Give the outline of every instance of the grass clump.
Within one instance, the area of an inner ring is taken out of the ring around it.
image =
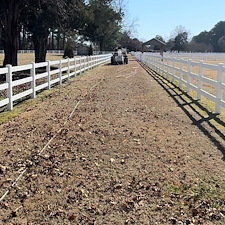
[[[0,124],[4,123],[13,118],[17,117],[20,113],[17,109],[15,109],[11,111],[8,111],[0,113]]]
[[[204,179],[198,179],[190,183],[181,183],[176,185],[168,183],[164,184],[162,189],[163,203],[164,206],[169,206],[169,210],[173,212],[173,216],[176,221],[189,221],[196,222],[193,224],[207,224],[204,222],[209,221],[213,224],[224,224],[225,220],[225,182],[221,180],[210,178]]]

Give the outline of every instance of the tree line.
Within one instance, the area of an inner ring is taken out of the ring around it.
[[[120,42],[122,29],[122,22],[124,15],[122,7],[121,0],[34,0],[0,0],[0,23],[1,21],[0,32],[1,38],[0,49],[4,49],[5,54],[4,58],[3,67],[7,64],[17,65],[17,49],[35,49],[35,62],[43,62],[46,58],[47,49],[64,49],[67,42],[88,41],[99,46],[100,51],[113,49]]]
[[[31,0],[0,0],[0,49],[4,49],[4,56],[3,67],[7,64],[17,65],[17,50],[35,49],[35,62],[42,62],[46,60],[47,49],[51,49],[64,50],[68,43],[73,47],[77,42],[82,43],[88,41],[98,47],[100,51],[111,50],[119,46],[126,47],[131,51],[150,50],[137,38],[134,39],[130,28],[125,28],[123,24],[123,19],[125,15],[124,9],[123,0]],[[211,51],[218,52],[225,51],[225,21],[220,21],[209,31],[202,31],[199,35],[195,36],[189,41],[189,34],[187,30],[179,25],[173,35],[169,40],[165,41],[159,34],[155,37],[165,42],[167,51],[191,51],[202,52]],[[153,50],[157,50],[158,46],[153,46]]]
[[[160,35],[156,35],[155,38],[162,41],[166,44],[165,51],[174,51],[178,52],[182,51],[191,52],[225,52],[225,21],[221,21],[214,25],[214,27],[209,31],[203,31],[198,34],[199,35],[193,36],[190,40],[189,36],[189,32],[182,26],[177,26],[168,40],[166,40]],[[127,48],[133,51],[158,51],[160,46],[145,46],[143,42],[142,42],[136,38],[131,39],[129,31],[123,32],[120,41],[121,45],[127,46]],[[152,40],[152,37],[148,38]]]
[[[173,37],[172,37],[167,41],[166,41],[159,35],[156,36],[156,38],[166,43],[166,49],[164,50],[170,51],[174,51],[181,52],[179,51],[198,52],[224,52],[225,50],[225,21],[220,21],[209,31],[203,31],[201,32],[190,40],[189,39],[189,33],[184,27],[180,26],[177,27],[173,33]],[[157,50],[157,46],[155,46],[153,50]]]

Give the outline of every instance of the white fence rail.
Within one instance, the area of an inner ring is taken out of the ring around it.
[[[22,54],[34,54],[35,52],[35,50],[18,50],[17,53]],[[64,50],[47,50],[47,53],[54,54],[64,54]],[[93,51],[93,55],[106,54],[111,53],[108,51]],[[77,52],[77,50],[74,50],[74,55],[78,55]],[[4,54],[4,50],[0,50],[0,54]]]
[[[215,103],[215,113],[221,113],[221,108],[225,108],[225,68],[224,64],[220,63],[216,65],[204,63],[204,61],[197,62],[190,60],[186,60],[181,58],[163,57],[151,54],[145,53],[133,53],[137,59],[143,63],[148,67],[167,78],[170,78],[172,82],[178,82],[179,87],[184,87],[188,93],[192,90],[196,92],[196,98],[201,101],[202,95]]]
[[[207,61],[215,61],[224,62],[225,64],[225,53],[205,52],[207,53],[194,52],[196,53],[190,52],[168,52],[168,51],[163,53],[164,57],[180,58],[185,59],[192,59],[194,61],[198,61],[202,60]],[[150,52],[146,53],[143,54],[146,54],[154,56],[160,56],[160,53],[156,52]]]
[[[0,76],[6,76],[6,81],[0,84],[0,92],[1,96],[0,101],[0,107],[7,107],[8,110],[12,110],[15,101],[19,100],[25,97],[28,98],[28,97],[35,98],[37,93],[44,89],[50,89],[54,85],[58,84],[62,84],[63,81],[83,72],[99,65],[105,63],[110,60],[111,54],[106,54],[104,55],[89,56],[79,57],[75,57],[71,59],[65,59],[54,61],[50,61],[39,63],[32,63],[28,65],[18,66],[14,66],[8,65],[4,68],[0,68]],[[15,80],[14,81],[13,76],[20,73],[25,73],[27,77]],[[22,88],[16,91],[15,92],[15,88],[21,86]]]

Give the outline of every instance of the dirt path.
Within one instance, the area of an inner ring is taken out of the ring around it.
[[[106,225],[135,224],[224,224],[225,208],[225,181],[224,177],[225,165],[223,160],[224,138],[223,134],[217,130],[192,107],[192,103],[188,102],[182,98],[182,94],[177,93],[174,87],[168,86],[158,76],[150,76],[131,56],[129,64],[116,66],[109,65],[101,66],[78,77],[47,95],[31,101],[24,105],[25,112],[10,121],[0,126],[0,198],[6,194],[0,205],[0,224],[40,225],[71,224],[102,224]]]

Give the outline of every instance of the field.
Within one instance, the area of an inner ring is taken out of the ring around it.
[[[216,81],[217,79],[217,71],[203,68],[202,73],[203,77],[205,77]],[[216,95],[216,88],[209,84],[205,82],[203,82],[202,87],[202,89],[213,95]],[[199,67],[197,66],[193,66],[192,69],[192,73],[198,74],[199,72]],[[207,61],[203,63],[214,65],[218,65],[220,63],[217,61]],[[192,78],[191,82],[196,86],[197,86],[198,80],[197,78]],[[183,70],[188,71],[188,67],[186,64],[184,67],[183,65]],[[180,64],[178,64],[174,65],[178,68],[180,68]],[[185,80],[187,80],[187,76],[184,75],[183,78]],[[223,99],[224,101],[225,99],[225,94],[224,92]],[[175,73],[175,74],[179,76],[179,73]]]
[[[184,91],[188,91],[191,96],[196,99],[197,97],[196,92],[194,91],[190,91],[186,85],[187,84],[179,84],[179,79],[181,79],[197,87],[200,85],[202,90],[214,96],[217,96],[218,76],[219,67],[220,65],[224,67],[224,62],[221,58],[216,60],[210,59],[203,61],[199,58],[195,57],[196,58],[191,59],[190,68],[189,67],[188,58],[184,58],[179,59],[179,58],[174,61],[174,59],[170,58],[165,58],[164,60],[165,68],[166,66],[168,72],[177,76],[175,79],[170,76],[168,76],[169,80],[172,81],[173,78],[174,80],[174,82],[181,87]],[[225,72],[224,68],[222,74],[221,72],[222,78],[222,82],[224,85],[225,81]],[[223,91],[222,96],[222,100],[225,101],[225,91]],[[203,79],[199,81],[199,75],[201,72]],[[192,75],[193,76],[188,76],[187,73],[189,74],[189,68]],[[202,62],[202,67],[200,70],[200,62]],[[215,105],[213,108],[212,106],[212,112],[214,107],[215,110]],[[166,72],[164,75],[167,76]],[[204,95],[202,98],[205,99]],[[214,104],[212,101],[212,105]],[[208,102],[210,102],[209,99]]]
[[[23,53],[19,54],[18,55],[18,65],[24,65],[28,64],[32,62],[34,62],[34,55],[33,53],[25,54],[21,54]],[[63,55],[64,54],[56,53],[48,53],[46,56],[46,60],[52,60],[50,61],[62,59]],[[4,58],[4,54],[0,54],[0,65],[4,64],[3,63]]]
[[[170,83],[150,70],[144,68],[129,56],[129,64],[116,66],[110,65],[105,65],[82,74],[59,87],[54,88],[37,96],[37,99],[29,100],[14,108],[14,117],[0,125],[0,135],[1,139],[0,152],[0,198],[9,190],[0,204],[0,223],[8,225],[42,224],[51,225],[59,224],[100,225],[124,224],[151,225],[155,224],[166,225],[178,224],[211,225],[225,224],[225,177],[224,149],[225,145],[224,130],[213,125],[213,120],[224,127],[224,122]]]

